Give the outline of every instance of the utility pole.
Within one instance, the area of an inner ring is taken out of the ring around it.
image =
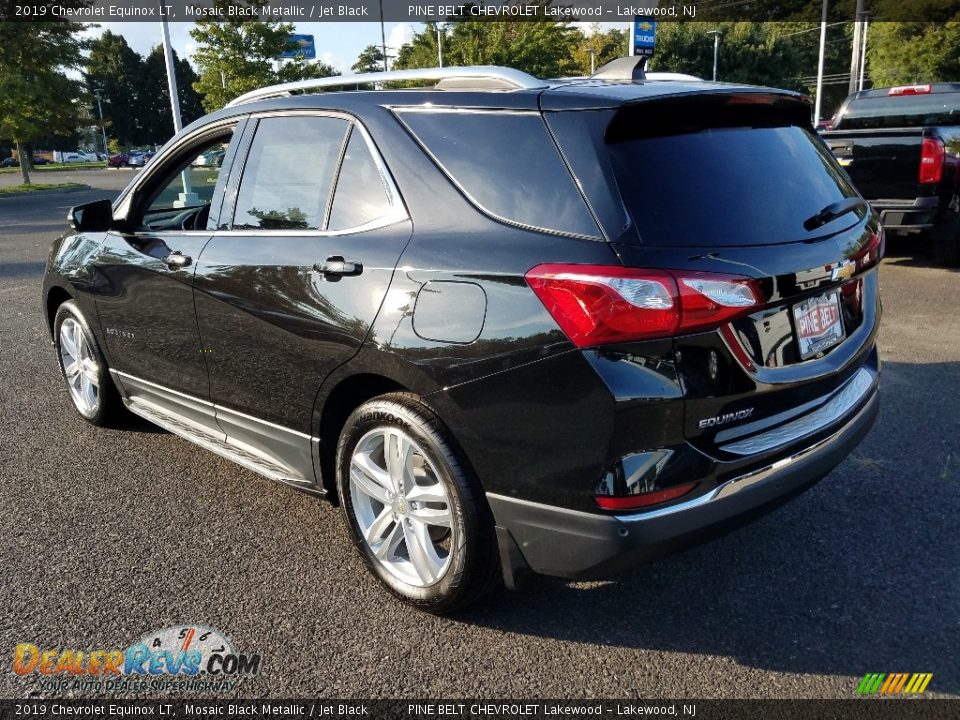
[[[853,41],[848,92],[850,95],[856,91],[859,72],[859,64],[861,51],[862,33],[862,20],[864,0],[857,0]]]
[[[828,11],[828,0],[823,0],[822,9],[819,49],[815,107],[815,116],[814,125],[818,124],[822,118],[822,105],[823,81],[825,58],[825,47],[827,27]]]
[[[707,32],[708,35],[713,35],[714,37],[713,71],[712,76],[713,81],[717,80],[718,59],[719,39],[721,32],[720,30],[712,30]]]

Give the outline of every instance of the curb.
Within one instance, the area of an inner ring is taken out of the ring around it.
[[[91,186],[85,185],[81,185],[77,187],[63,188],[55,188],[32,190],[17,191],[11,192],[0,192],[0,200],[5,198],[20,197],[27,195],[45,195],[57,193],[67,193],[91,190]]]

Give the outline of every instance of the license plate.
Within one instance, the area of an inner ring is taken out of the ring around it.
[[[841,342],[845,336],[840,307],[838,292],[835,290],[804,301],[792,307],[801,359],[807,359]]]

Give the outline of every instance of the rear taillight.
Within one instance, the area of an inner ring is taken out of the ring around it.
[[[690,482],[663,489],[638,494],[617,496],[605,495],[594,495],[594,501],[601,507],[608,510],[628,510],[648,507],[673,500],[687,494],[697,486],[698,482]]]
[[[745,277],[708,273],[639,269],[609,266],[545,264],[537,266],[526,274],[526,280],[569,339],[579,347],[664,337],[717,327],[761,305],[761,294],[755,281]]]
[[[941,181],[945,152],[944,142],[936,138],[924,138],[922,142],[921,157],[919,173],[919,183],[924,184],[937,183]]]

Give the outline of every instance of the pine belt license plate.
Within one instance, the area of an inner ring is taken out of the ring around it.
[[[805,360],[841,342],[845,336],[840,307],[838,292],[835,290],[801,302],[793,307],[793,312],[801,359]]]

